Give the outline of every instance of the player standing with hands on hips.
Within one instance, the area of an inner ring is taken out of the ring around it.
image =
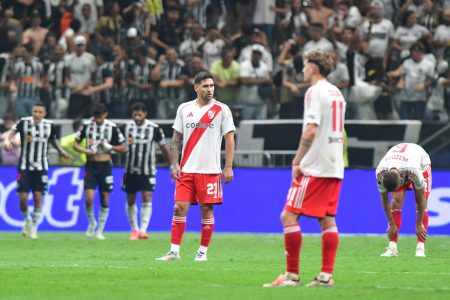
[[[89,225],[86,233],[87,237],[93,237],[97,223],[94,215],[93,202],[97,185],[99,186],[101,206],[99,216],[99,225],[96,234],[96,238],[101,240],[105,239],[103,232],[109,213],[109,198],[110,194],[113,189],[112,162],[111,151],[126,152],[127,148],[125,144],[125,139],[116,124],[108,120],[107,121],[108,113],[106,106],[102,103],[97,103],[92,110],[92,118],[83,124],[83,125],[78,131],[73,146],[76,151],[86,154],[87,160],[85,167],[84,186],[85,208],[86,213],[89,220]],[[86,139],[86,146],[82,147],[80,144],[83,139]]]
[[[431,170],[431,162],[429,157],[423,148],[416,144],[408,143],[401,143],[391,148],[381,160],[376,170],[377,186],[380,193],[382,203],[388,222],[387,234],[390,241],[387,250],[380,256],[385,257],[394,257],[398,256],[397,244],[399,232],[402,220],[402,209],[407,189],[414,188],[417,212],[416,229],[417,240],[418,240],[415,257],[425,257],[425,243],[427,238],[428,220],[427,202],[430,194],[432,181]],[[389,202],[388,192],[391,192],[391,204]]]
[[[171,241],[171,247],[169,253],[155,260],[170,261],[180,259],[180,246],[186,226],[186,216],[190,205],[200,203],[200,207],[202,222],[201,243],[194,261],[207,261],[207,251],[213,232],[215,222],[213,212],[213,204],[222,204],[222,179],[227,183],[232,182],[233,176],[232,166],[235,146],[234,135],[235,128],[231,112],[228,106],[214,99],[214,83],[213,76],[207,72],[203,71],[196,74],[194,78],[194,88],[197,94],[197,99],[181,104],[178,108],[173,127],[172,150],[173,159],[176,163],[171,168],[171,176],[176,180],[175,197],[175,204],[172,222]],[[222,173],[220,164],[221,144],[223,136],[225,140],[225,165]],[[181,149],[182,149],[181,162],[179,163]]]
[[[326,80],[326,76],[332,71],[334,64],[329,53],[316,50],[312,50],[305,53],[305,62],[303,70],[304,80],[312,85],[305,94],[305,108],[303,120],[303,129],[298,149],[292,163],[292,182],[281,218],[284,230],[286,262],[287,266],[286,273],[278,276],[272,283],[264,284],[263,287],[275,287],[296,286],[300,285],[299,268],[299,261],[302,239],[302,235],[298,220],[301,215],[317,218],[321,227],[322,233],[322,266],[320,274],[307,286],[333,287],[334,283],[332,277],[338,245],[338,232],[335,218],[344,170],[343,149],[343,136],[346,102],[339,89]]]

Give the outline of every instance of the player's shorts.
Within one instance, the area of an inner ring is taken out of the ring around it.
[[[124,173],[122,184],[122,190],[123,190],[128,194],[134,194],[138,192],[139,191],[152,191],[153,193],[155,186],[156,182],[156,178],[154,176],[148,175],[143,175]]]
[[[337,212],[338,203],[342,180],[337,178],[324,178],[309,176],[300,176],[298,179],[299,184],[295,183],[291,184],[284,209],[288,211],[296,214],[319,218],[322,218],[326,216],[335,216]]]
[[[93,189],[95,190],[98,185],[100,192],[111,192],[113,189],[112,163],[111,161],[105,161],[99,162],[87,161],[85,166],[84,181],[84,189]]]
[[[38,170],[33,171],[25,170],[19,170],[17,177],[17,193],[28,193],[30,190],[34,192],[40,192],[44,193],[47,191],[48,179],[47,170],[36,171]]]
[[[188,201],[194,204],[222,204],[223,199],[222,186],[220,174],[203,174],[185,173],[181,173],[180,179],[176,180],[175,201]]]
[[[427,198],[430,194],[432,185],[432,180],[431,165],[428,165],[424,172],[422,173],[424,178],[425,188],[425,194]],[[400,192],[408,190],[412,190],[414,187],[413,183],[412,182],[408,182],[402,186],[395,191],[393,192]]]

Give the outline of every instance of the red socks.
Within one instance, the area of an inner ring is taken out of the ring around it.
[[[391,209],[391,213],[395,224],[399,233],[400,229],[402,221],[402,210],[400,209]],[[398,241],[398,234],[391,239],[391,241],[397,243]]]
[[[171,243],[173,244],[180,245],[182,240],[182,238],[186,228],[186,217],[183,217],[173,216],[172,222],[171,237]]]
[[[300,227],[298,224],[291,224],[293,225],[288,225],[284,227],[284,232],[285,244],[287,272],[295,274],[299,274],[299,268],[300,250],[301,246],[302,238]]]
[[[334,269],[334,265],[337,252],[338,244],[338,232],[337,227],[330,227],[322,232],[322,265],[321,272],[332,274]]]
[[[214,229],[215,219],[214,221],[214,216],[210,216],[212,217],[202,219],[201,241],[201,246],[208,247],[210,243]]]

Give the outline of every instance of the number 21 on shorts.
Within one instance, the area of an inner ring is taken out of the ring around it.
[[[216,183],[208,183],[207,186],[207,194],[210,195],[214,195],[214,198],[217,198],[218,190],[218,184]]]

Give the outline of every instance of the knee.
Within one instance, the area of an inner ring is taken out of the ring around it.
[[[288,225],[293,224],[297,222],[297,219],[292,213],[286,212],[284,209],[280,216],[281,223],[284,225]]]
[[[178,203],[176,203],[174,207],[174,215],[179,216],[184,216],[186,212],[186,209]]]

